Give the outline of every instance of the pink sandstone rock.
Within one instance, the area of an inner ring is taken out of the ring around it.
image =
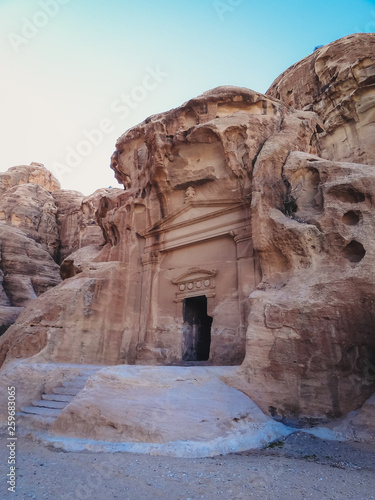
[[[56,204],[66,220],[64,252],[81,248],[74,225],[80,218],[78,205],[92,221],[94,210],[105,241],[104,247],[86,232],[90,247],[66,257],[61,268],[65,281],[33,302],[0,340],[0,353],[6,367],[13,359],[33,356],[33,361],[114,364],[241,365],[240,374],[225,381],[250,396],[264,411],[283,421],[305,425],[335,418],[360,407],[375,392],[375,375],[370,367],[375,365],[374,314],[375,295],[374,256],[374,226],[375,172],[372,163],[373,108],[372,85],[373,36],[364,34],[334,42],[287,71],[265,96],[244,88],[218,87],[168,112],[152,116],[120,137],[110,165],[126,190],[108,190],[86,210],[79,195],[71,194],[75,209],[69,212],[62,194]],[[350,113],[345,122],[346,104]]]

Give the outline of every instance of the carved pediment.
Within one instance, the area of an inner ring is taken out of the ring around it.
[[[146,237],[160,232],[171,231],[171,230],[205,221],[210,219],[219,217],[232,212],[238,211],[249,205],[248,201],[244,199],[238,200],[221,200],[199,201],[194,199],[188,201],[188,203],[181,209],[160,220],[151,227],[150,227],[141,235]]]
[[[188,272],[171,281],[173,284],[177,285],[176,297],[175,301],[179,302],[185,299],[185,298],[200,295],[205,295],[208,297],[215,297],[215,284],[214,279],[217,274],[217,270],[207,270],[199,268],[190,268]]]

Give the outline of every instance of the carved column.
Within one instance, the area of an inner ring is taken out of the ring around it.
[[[161,255],[159,251],[149,251],[142,258],[143,269],[142,282],[141,308],[140,315],[139,344],[146,344],[152,340],[152,330],[157,312],[158,290],[159,274]]]
[[[236,246],[237,256],[237,273],[238,295],[240,318],[240,323],[241,333],[245,334],[245,329],[247,321],[248,312],[248,298],[251,292],[255,289],[257,282],[256,274],[257,274],[254,257],[252,238],[251,227],[238,229],[230,232],[230,235],[233,236]]]

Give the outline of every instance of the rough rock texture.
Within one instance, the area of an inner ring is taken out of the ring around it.
[[[51,364],[35,363],[29,360],[14,361],[1,371],[1,376],[2,384],[6,387],[16,386],[16,405],[17,413],[22,407],[31,405],[32,402],[41,399],[42,393],[52,393],[53,389],[84,375],[88,372],[92,372],[96,368],[100,369],[100,367],[94,367],[87,365],[60,364],[56,363]],[[7,404],[8,392],[4,389],[0,394],[0,427],[4,429],[7,425]],[[17,426],[22,423],[19,414],[17,416]]]
[[[57,221],[59,228],[60,245],[57,260],[60,263],[67,257],[74,252],[86,246],[95,245],[99,246],[105,244],[105,240],[103,236],[102,231],[97,222],[95,213],[98,208],[101,197],[107,195],[111,192],[122,192],[118,189],[105,189],[103,188],[86,197],[77,191],[70,191],[62,190],[54,193],[54,197],[57,208]]]
[[[375,393],[360,409],[350,412],[339,424],[331,425],[332,429],[339,434],[341,439],[359,442],[369,442],[375,444],[375,422],[374,418],[375,412]]]
[[[4,173],[0,173],[0,189],[2,193],[16,186],[24,184],[35,184],[42,187],[46,190],[52,193],[60,189],[61,187],[59,183],[52,173],[45,168],[42,164],[33,162],[28,166],[16,166],[9,169]]]
[[[375,282],[374,269],[375,201],[373,72],[374,34],[348,37],[321,49],[283,74],[266,96],[243,88],[223,87],[209,91],[174,110],[148,118],[119,138],[111,166],[127,190],[109,190],[99,199],[97,216],[106,244],[100,249],[86,228],[84,240],[91,245],[65,258],[61,271],[65,281],[32,303],[3,337],[0,346],[1,362],[33,355],[35,361],[104,364],[182,364],[241,365],[241,375],[226,381],[252,398],[263,411],[285,421],[308,426],[358,409],[375,391]],[[78,248],[80,239],[74,225],[80,216],[64,211],[65,248]],[[83,205],[78,195],[70,193],[74,206]],[[95,209],[87,207],[88,222]]]
[[[206,93],[175,110],[152,117],[123,135],[118,141],[112,164],[116,177],[126,185],[126,191],[110,190],[99,202],[98,219],[107,243],[96,258],[92,258],[94,269],[80,263],[82,252],[69,256],[62,265],[62,276],[71,278],[45,296],[22,315],[7,337],[2,351],[10,360],[14,344],[27,346],[26,338],[38,323],[42,360],[116,364],[122,363],[165,364],[200,362],[229,365],[239,364],[244,360],[248,311],[248,297],[261,280],[258,258],[254,253],[251,237],[251,219],[252,173],[261,151],[270,150],[280,170],[288,153],[297,148],[315,154],[314,139],[319,121],[314,113],[290,110],[277,101],[247,89],[224,87]],[[280,192],[279,206],[286,190],[282,179],[275,179],[275,185]]]
[[[374,336],[375,314],[375,276],[373,267],[375,223],[374,211],[375,171],[373,167],[327,161],[304,153],[292,152],[280,172],[288,186],[288,194],[285,199],[283,212],[275,208],[274,192],[267,196],[263,188],[269,182],[264,175],[269,158],[260,156],[258,160],[259,172],[254,171],[253,224],[253,244],[259,253],[263,274],[262,284],[250,296],[250,310],[246,360],[243,365],[247,377],[256,388],[256,399],[264,411],[293,423],[305,415],[308,421],[323,415],[332,419],[360,406],[375,390],[375,340]]]
[[[323,121],[322,132],[319,136],[319,155],[326,159],[375,165],[375,33],[351,35],[318,49],[312,54],[290,68],[277,78],[266,94],[274,97],[294,108],[315,111]]]
[[[15,320],[25,306],[48,289],[60,283],[59,264],[62,258],[87,245],[104,245],[103,232],[96,222],[95,213],[101,196],[109,190],[99,190],[91,196],[85,197],[80,193],[61,190],[58,182],[42,164],[32,163],[31,165],[13,167],[4,173],[0,173],[0,243],[1,251],[0,274],[0,332],[3,333]],[[86,258],[92,259],[92,254]]]
[[[33,164],[29,166],[13,167],[6,172],[0,174],[0,302],[0,330],[2,334],[12,324],[25,306],[32,300],[60,282],[59,267],[53,259],[57,255],[58,241],[58,230],[56,222],[56,214],[57,210],[51,193],[61,187],[49,171],[39,164]]]

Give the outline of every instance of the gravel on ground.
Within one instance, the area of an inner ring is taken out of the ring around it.
[[[0,436],[2,445],[0,451],[1,471],[0,499],[17,499],[58,500],[62,499],[95,500],[111,499],[132,500],[170,500],[227,499],[333,500],[375,500],[375,449],[358,443],[344,443],[322,440],[302,432],[298,432],[279,442],[274,443],[264,450],[255,450],[211,458],[189,459],[122,453],[62,452],[26,438],[18,438],[16,446],[16,493],[8,491],[7,481],[9,450],[6,436]]]

